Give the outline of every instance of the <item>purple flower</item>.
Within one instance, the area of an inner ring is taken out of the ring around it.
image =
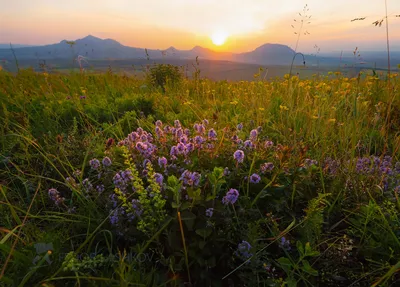
[[[179,180],[183,181],[184,185],[194,186],[198,186],[200,182],[201,176],[202,175],[196,172],[190,172],[189,170],[185,170],[182,174]]]
[[[65,180],[68,185],[73,188],[76,188],[78,186],[74,178],[72,177],[67,177]]]
[[[159,173],[155,173],[154,176],[155,180],[158,185],[162,186],[163,182],[163,178],[162,174]]]
[[[231,188],[222,199],[222,203],[226,205],[230,204],[234,204],[237,200],[239,196],[239,194],[238,190],[234,189]]]
[[[200,124],[195,124],[195,126],[194,126],[197,133],[202,135],[203,134],[205,133],[205,129],[204,125]]]
[[[227,166],[224,170],[223,174],[225,175],[223,176],[228,176],[230,173],[229,169]]]
[[[48,194],[51,200],[58,206],[64,202],[65,198],[61,197],[59,191],[57,189],[53,188],[52,188],[48,190]]]
[[[255,173],[251,175],[250,178],[250,182],[253,183],[257,184],[258,183],[261,181],[261,177],[257,174]]]
[[[264,146],[264,148],[268,149],[269,148],[270,148],[275,144],[271,141],[265,141]]]
[[[214,129],[210,129],[208,133],[208,138],[211,140],[216,140],[217,138],[217,134],[215,130]]]
[[[333,159],[329,157],[325,159],[325,163],[324,161],[326,171],[331,175],[336,175],[340,166],[340,161],[336,160],[333,160]]]
[[[238,163],[242,163],[244,159],[244,152],[242,150],[238,150],[234,152],[234,158]]]
[[[242,242],[238,244],[238,247],[236,253],[235,251],[235,255],[242,259],[243,260],[247,260],[254,255],[251,253],[250,252],[251,248],[252,248],[249,242],[243,240]]]
[[[168,162],[166,158],[165,157],[161,157],[158,159],[158,163],[160,167],[160,168],[164,168],[165,169],[167,165],[167,161]]]
[[[214,209],[213,208],[210,208],[206,209],[206,216],[210,218],[214,215],[213,214]]]
[[[77,171],[76,169],[73,173],[73,176],[76,178],[80,177],[82,173],[78,168]]]
[[[285,237],[282,237],[281,240],[280,244],[279,242],[279,247],[288,251],[292,250],[291,249],[290,241],[288,239],[287,241]]]
[[[274,166],[274,164],[270,162],[269,162],[262,164],[260,167],[262,173],[271,172],[273,170]]]
[[[82,185],[85,190],[85,192],[89,193],[91,190],[92,192],[93,186],[88,178],[86,178],[82,181]]]
[[[181,124],[179,120],[175,120],[174,123],[175,128],[180,128],[181,126]]]
[[[91,159],[89,162],[89,166],[90,164],[91,168],[95,170],[99,168],[100,166],[100,161],[98,159],[94,158],[95,159]]]
[[[244,147],[248,149],[252,149],[256,147],[255,146],[251,140],[246,140],[244,143]]]
[[[96,189],[98,192],[99,193],[105,192],[104,191],[105,189],[104,185],[98,185],[97,184]]]
[[[158,138],[161,138],[163,136],[163,132],[161,128],[157,126],[155,128],[155,132]]]
[[[112,162],[110,158],[106,156],[106,157],[103,158],[102,163],[105,167],[107,167],[111,166]]]
[[[311,166],[316,165],[314,166],[318,165],[318,162],[315,160],[309,159],[305,159],[304,164],[304,165],[306,168],[310,168]]]
[[[112,225],[116,225],[119,221],[119,208],[118,208],[113,211],[112,212],[110,216],[110,222]]]
[[[258,131],[255,129],[253,129],[250,133],[250,139],[251,141],[255,141],[256,140],[258,135]]]
[[[240,132],[243,128],[243,123],[239,123],[237,126],[237,128]]]
[[[210,122],[206,119],[205,120],[204,118],[203,123],[206,127],[209,123]]]
[[[163,123],[159,120],[158,119],[155,123],[156,126],[158,127],[162,127]]]

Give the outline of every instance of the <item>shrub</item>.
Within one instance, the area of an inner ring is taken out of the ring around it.
[[[150,68],[148,76],[148,80],[152,86],[157,87],[161,87],[162,90],[165,94],[165,88],[167,84],[169,84],[175,86],[182,80],[183,76],[178,66],[176,66],[169,64],[157,64]]]

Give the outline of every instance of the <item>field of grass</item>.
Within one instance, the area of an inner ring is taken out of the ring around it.
[[[0,70],[0,285],[9,286],[395,286],[399,284],[400,252],[400,160],[399,156],[400,138],[400,77],[394,73],[389,80],[381,75],[347,78],[338,72],[305,80],[286,77],[269,81],[212,81],[195,77],[166,85],[164,91],[147,80],[112,73],[92,74],[80,73],[58,74],[36,73],[31,70],[21,70],[17,75]]]

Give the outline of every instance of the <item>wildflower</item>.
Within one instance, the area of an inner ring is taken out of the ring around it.
[[[206,119],[205,120],[204,118],[203,123],[206,127],[209,123],[210,122]]]
[[[234,189],[231,188],[222,199],[222,203],[226,205],[229,204],[234,204],[237,200],[239,196],[239,194],[238,190]]]
[[[279,106],[280,110],[283,110],[288,111],[289,109],[287,106],[281,105]]]
[[[248,149],[252,149],[256,147],[255,146],[251,140],[246,140],[244,143],[244,147]]]
[[[260,167],[262,173],[271,172],[273,170],[274,166],[274,164],[270,162],[269,162],[262,164]]]
[[[240,132],[243,128],[243,123],[239,123],[237,126],[237,128]]]
[[[265,148],[269,148],[273,146],[275,144],[271,141],[265,141],[264,146]]]
[[[111,166],[112,162],[110,158],[106,156],[106,157],[103,158],[102,163],[105,167],[107,167]]]
[[[165,157],[161,157],[158,159],[158,163],[160,167],[160,168],[164,168],[165,169],[167,165],[167,161],[168,162],[166,158]]]
[[[154,176],[156,183],[160,185],[161,187],[163,183],[163,178],[162,174],[158,173],[155,173]]]
[[[113,211],[112,212],[110,216],[110,222],[112,225],[116,225],[119,221],[119,210],[118,208]]]
[[[87,193],[91,191],[92,191],[93,187],[93,186],[88,178],[86,178],[82,181],[82,185],[85,190]]]
[[[114,145],[115,142],[113,138],[108,138],[106,142],[106,148],[110,148],[113,144]]]
[[[98,185],[97,184],[96,189],[98,192],[99,193],[105,192],[104,191],[105,189],[104,185]]]
[[[331,175],[336,175],[339,167],[340,166],[340,162],[337,160],[333,160],[333,159],[329,157],[327,158],[326,158],[324,162],[325,166],[325,170]]]
[[[208,133],[208,138],[211,140],[216,140],[217,138],[217,134],[214,129],[210,129]]]
[[[255,184],[260,182],[261,181],[261,177],[257,174],[255,173],[250,176],[250,181],[251,183],[255,183]]]
[[[81,176],[82,172],[78,169],[73,172],[73,176],[76,176],[74,177],[79,178]]]
[[[255,129],[253,129],[250,133],[250,139],[251,141],[255,141],[258,135],[258,131]]]
[[[65,198],[61,197],[59,191],[57,189],[53,188],[52,188],[48,190],[48,194],[51,200],[58,206],[64,202]]]
[[[214,209],[213,208],[209,208],[207,209],[206,210],[206,216],[210,218],[212,217]]]
[[[228,166],[227,168],[226,166],[223,172],[224,176],[228,176],[230,173]]]
[[[174,123],[175,128],[180,128],[181,126],[181,124],[179,120],[175,120]]]
[[[163,124],[160,120],[157,120],[155,124],[156,126],[161,128]]]
[[[242,259],[243,260],[247,260],[254,255],[251,253],[250,252],[251,248],[252,248],[249,242],[243,240],[242,242],[238,244],[238,247],[236,253],[235,251],[235,255]]]
[[[96,170],[97,169],[100,167],[100,161],[98,159],[94,158],[95,159],[91,159],[89,162],[89,166],[90,164],[91,168]]]
[[[238,163],[242,163],[244,159],[244,152],[242,150],[238,150],[237,151],[236,150],[234,154],[234,158]]]
[[[318,162],[315,160],[309,159],[305,159],[304,166],[307,168],[309,168],[314,165],[318,165]]]
[[[194,139],[195,144],[199,147],[201,146],[204,141],[205,141],[203,137],[198,135],[198,137],[197,135]]]
[[[285,238],[286,237],[281,237],[280,244],[279,242],[279,247],[287,251],[290,251],[291,249],[290,241]]]
[[[74,178],[72,177],[67,177],[65,180],[68,185],[73,188],[76,188],[78,186]]]

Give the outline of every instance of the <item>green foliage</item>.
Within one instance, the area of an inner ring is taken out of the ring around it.
[[[400,252],[399,195],[398,134],[400,102],[388,90],[384,74],[363,75],[359,80],[347,78],[339,73],[302,80],[288,77],[272,81],[242,82],[210,81],[201,77],[197,66],[192,80],[184,79],[176,67],[161,65],[150,70],[149,77],[143,80],[116,74],[41,74],[21,69],[19,75],[0,72],[0,260],[6,267],[4,284],[33,286],[45,284],[123,286],[181,286],[190,283],[197,286],[224,286],[229,284],[255,286],[348,286],[356,284],[369,286],[376,282],[395,285]],[[37,266],[32,262],[37,255],[34,245],[41,242],[53,242],[54,252],[41,255]],[[131,174],[127,189],[116,187],[114,176],[127,169]],[[375,155],[382,160],[375,171],[361,172],[356,168],[365,157],[370,169],[378,159],[370,156]],[[237,189],[240,195],[233,204],[222,201],[230,189]],[[238,148],[245,152],[244,162],[236,162],[232,155]],[[394,91],[400,87],[399,78],[393,74],[391,80]],[[173,156],[170,152],[179,145],[184,150]],[[198,173],[198,177],[183,177],[185,171]],[[266,171],[260,166],[270,162],[275,167]],[[146,84],[168,92],[163,96],[155,89],[147,88]],[[161,119],[164,123],[156,133],[155,121]],[[165,167],[157,162],[162,156],[169,161]],[[101,165],[95,168],[89,163],[96,157]],[[106,167],[101,161],[106,156],[113,161]],[[59,194],[51,198],[49,188],[56,188]],[[251,182],[252,173],[260,176],[260,182]],[[250,139],[249,132],[258,129],[256,139]],[[144,154],[136,146],[139,138],[143,144]],[[204,124],[204,131],[195,130],[194,125]],[[215,140],[208,133],[212,129],[218,134]],[[55,260],[65,253],[70,260]],[[244,250],[238,246],[245,241],[249,244]],[[94,253],[97,257],[74,256]],[[382,163],[390,154],[392,162]],[[135,139],[124,145],[128,136]],[[307,160],[317,161],[309,167]],[[243,122],[243,130],[236,126]]]
[[[148,82],[155,87],[160,87],[164,93],[166,88],[167,84],[176,87],[182,80],[183,76],[178,66],[176,66],[169,64],[156,64],[150,68],[149,72],[147,76],[148,78]]]

